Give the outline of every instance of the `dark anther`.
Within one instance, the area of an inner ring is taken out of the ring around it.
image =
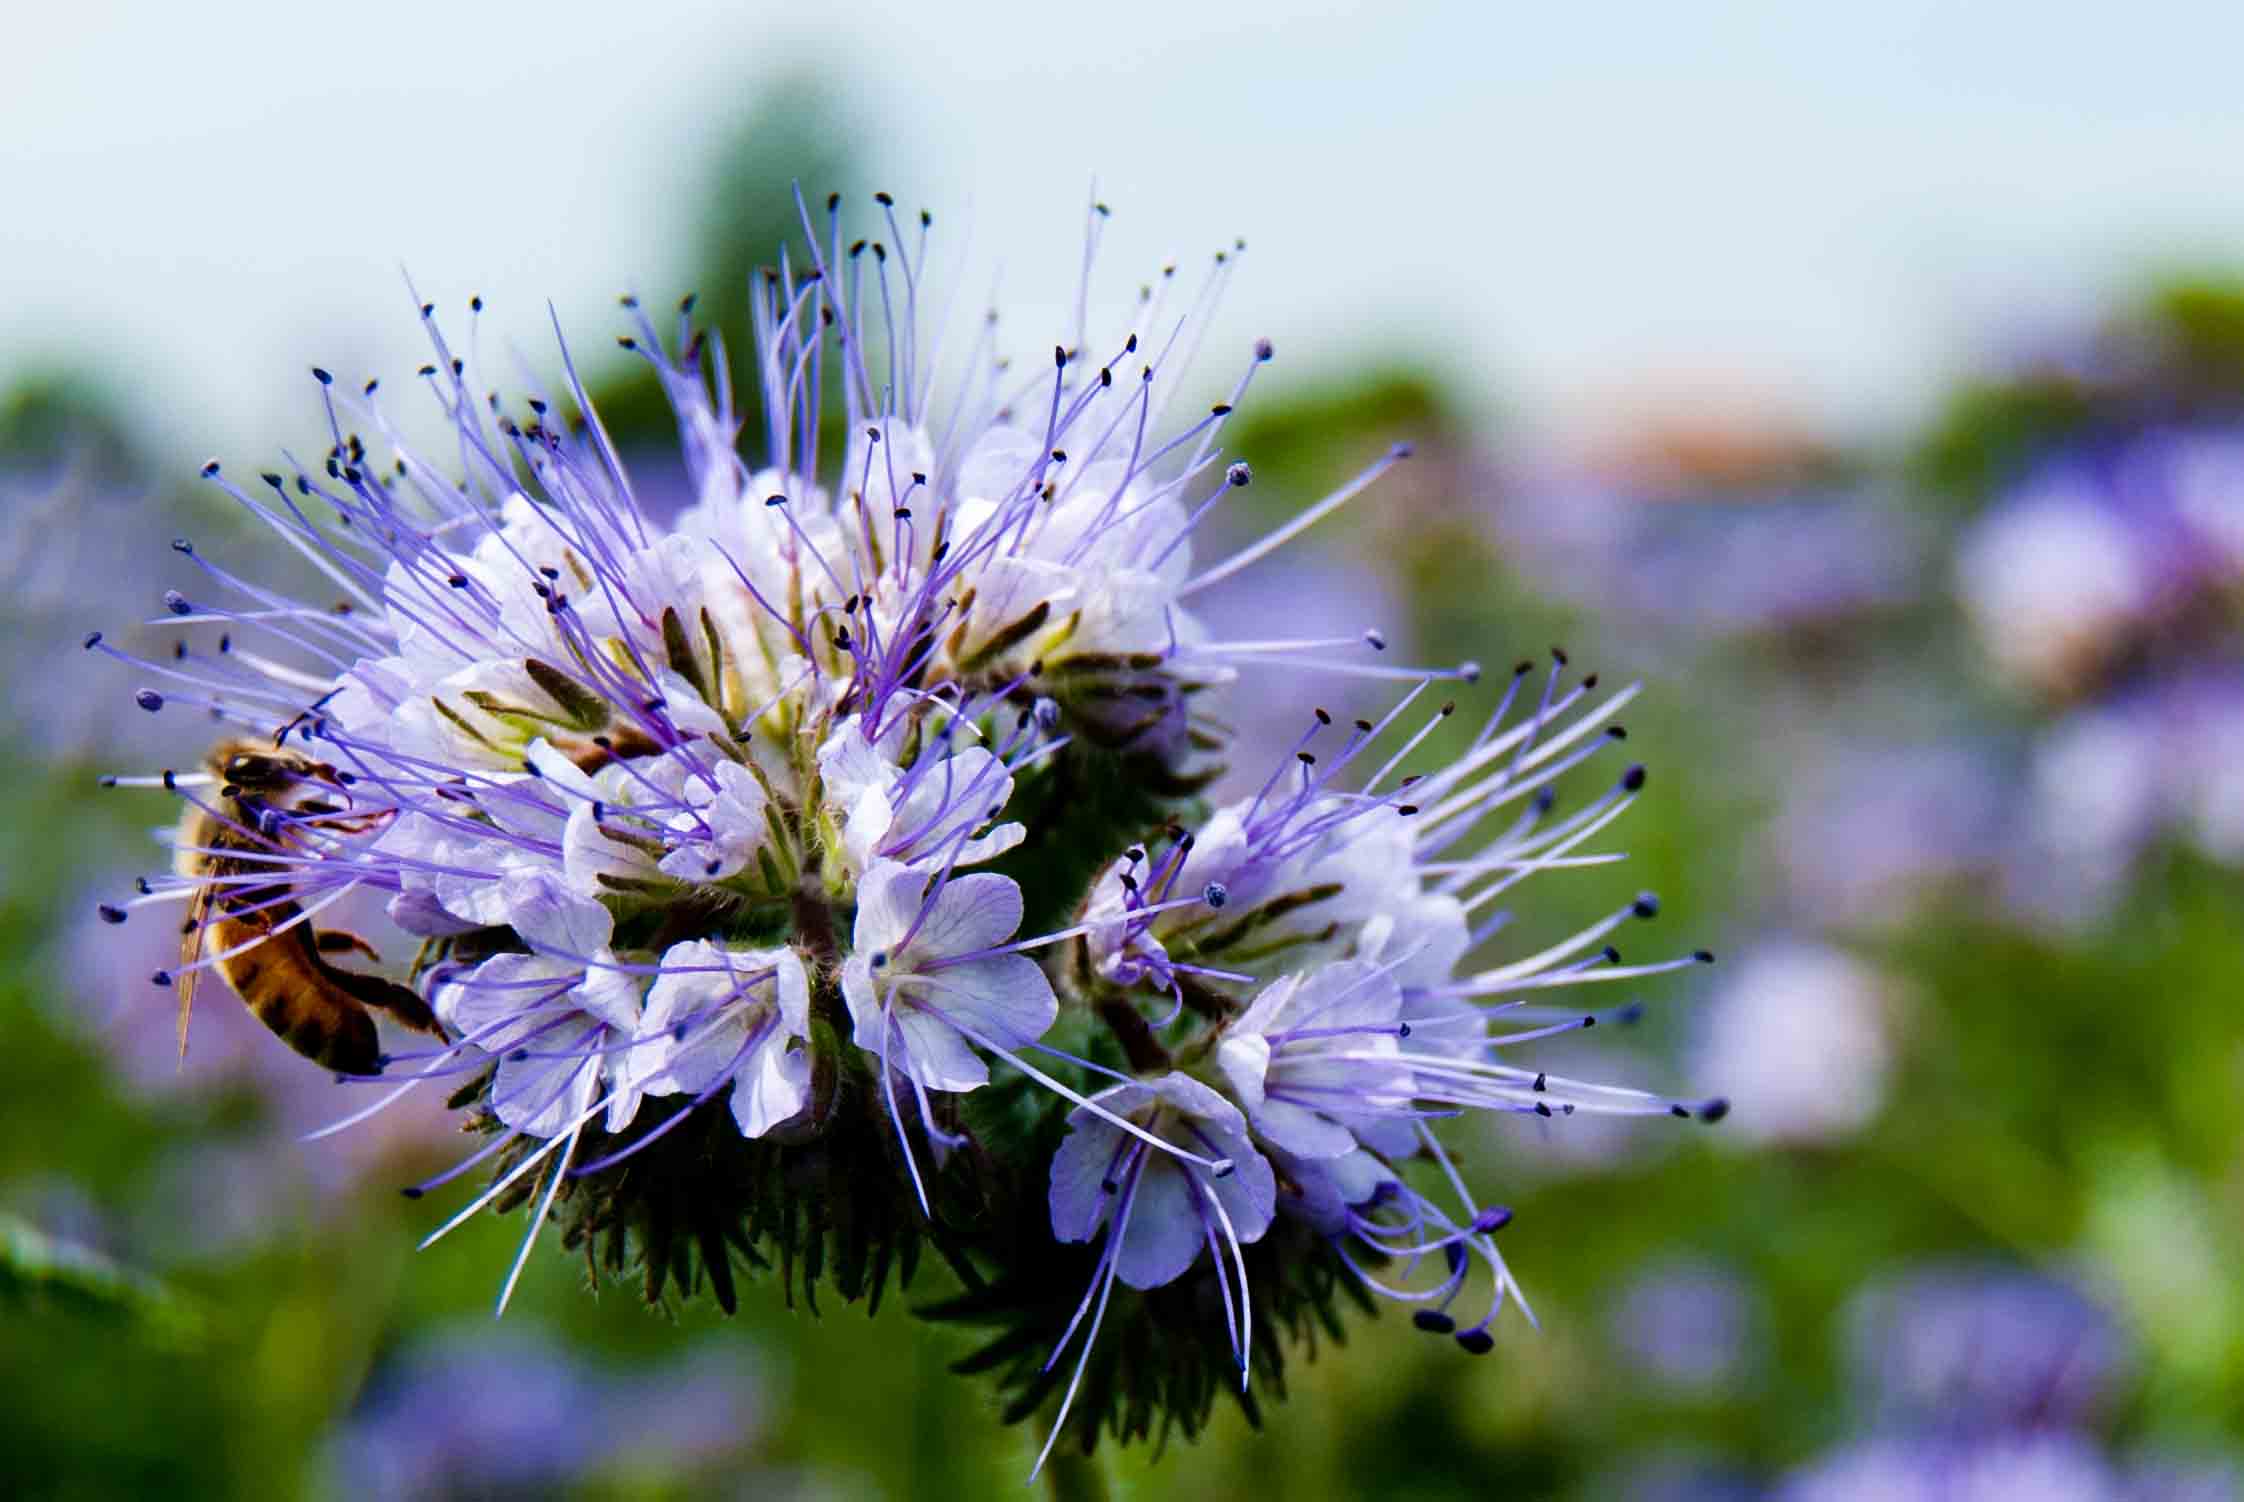
[[[1544,1092],[1547,1088],[1547,1073],[1539,1072],[1533,1084],[1532,1089],[1537,1092]]]
[[[312,373],[317,381],[324,386],[332,385],[333,377],[328,371],[318,367],[312,367]]]
[[[1222,908],[1228,901],[1228,890],[1221,882],[1211,882],[1204,888],[1203,895],[1204,899],[1211,908]]]
[[[1715,962],[1715,956],[1712,951],[1704,949],[1694,950],[1692,957],[1699,964],[1711,964]]]
[[[1413,1325],[1417,1330],[1437,1334],[1450,1334],[1455,1330],[1454,1320],[1446,1314],[1434,1309],[1425,1309],[1414,1312]]]
[[[127,918],[126,912],[121,908],[108,904],[99,904],[96,909],[100,917],[104,922],[114,925],[124,923]]]
[[[1627,768],[1621,780],[1624,789],[1631,792],[1639,791],[1645,784],[1647,777],[1646,768],[1640,763]]]
[[[1646,892],[1638,895],[1632,905],[1632,915],[1640,919],[1650,919],[1656,917],[1660,909],[1659,899],[1654,893]]]
[[[1231,464],[1226,471],[1227,484],[1235,488],[1243,488],[1252,482],[1252,472],[1250,467],[1246,462],[1242,461]]]
[[[161,694],[153,690],[141,689],[135,695],[135,703],[145,711],[153,713],[161,710],[165,702]]]
[[[1716,1098],[1707,1102],[1699,1109],[1699,1119],[1703,1122],[1711,1124],[1721,1121],[1728,1113],[1730,1105],[1726,1098]]]
[[[83,647],[89,650],[98,646],[103,641],[103,634],[99,631],[93,631],[86,635],[83,641]]]
[[[1514,1218],[1511,1208],[1503,1206],[1492,1206],[1481,1210],[1476,1214],[1472,1223],[1474,1231],[1483,1234],[1491,1234],[1509,1225]]]
[[[1492,1351],[1495,1343],[1492,1336],[1486,1330],[1472,1329],[1458,1333],[1455,1338],[1460,1347],[1470,1354],[1477,1356],[1485,1355]]]

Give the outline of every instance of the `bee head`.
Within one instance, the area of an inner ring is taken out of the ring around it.
[[[222,779],[227,785],[247,791],[271,791],[292,785],[304,777],[305,769],[301,758],[255,751],[237,751],[225,757],[219,769]]]

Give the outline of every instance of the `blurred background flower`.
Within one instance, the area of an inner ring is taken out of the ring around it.
[[[1006,307],[1071,326],[1057,225],[1093,190],[1115,206],[1101,260],[1156,280],[1208,230],[1244,233],[1208,350],[1277,344],[1232,430],[1254,476],[1230,521],[1249,537],[1401,440],[1418,450],[1378,494],[1206,601],[1233,635],[1386,633],[1399,660],[1509,662],[1562,644],[1582,669],[1649,680],[1626,725],[1654,780],[1626,830],[1630,872],[1723,961],[1686,981],[1603,999],[1600,1069],[1733,1100],[1719,1135],[1523,1117],[1463,1135],[1470,1171],[1553,1237],[1509,1248],[1541,1325],[1477,1364],[1389,1317],[1350,1330],[1363,1359],[1304,1363],[1259,1436],[1231,1411],[1191,1450],[1124,1458],[1138,1494],[1691,1499],[2238,1499],[2244,1488],[2244,645],[2244,116],[2229,67],[2244,25],[2228,8],[2164,0],[2088,28],[2029,4],[1575,14],[1481,9],[1150,5],[1126,18],[888,5],[720,20],[671,5],[562,4],[526,39],[514,14],[411,4],[372,26],[271,3],[213,18],[152,5],[34,9],[16,21],[0,126],[11,204],[0,233],[0,593],[11,781],[0,875],[0,1455],[18,1496],[962,1496],[1015,1487],[1032,1450],[945,1373],[965,1339],[886,1312],[790,1310],[748,1291],[737,1320],[581,1297],[582,1265],[541,1254],[500,1327],[486,1313],[518,1226],[497,1220],[415,1255],[442,1212],[395,1193],[452,1160],[430,1111],[304,1142],[365,1098],[300,1069],[241,1009],[206,991],[183,1073],[155,969],[173,942],[153,913],[114,928],[94,915],[148,859],[147,810],[96,783],[178,749],[76,645],[93,628],[161,653],[172,535],[228,527],[187,482],[211,452],[241,466],[326,444],[278,377],[312,363],[401,383],[416,362],[399,261],[449,307],[486,293],[486,355],[568,331],[619,446],[644,455],[675,447],[643,364],[597,354],[613,293],[698,294],[711,323],[740,331],[748,276],[794,228],[787,189],[909,187],[970,226],[972,265],[1004,264]],[[1553,940],[1631,895],[1591,869],[1554,881]],[[1230,704],[1247,744],[1291,744],[1308,698]],[[1311,691],[1337,715],[1382,701],[1339,677]]]

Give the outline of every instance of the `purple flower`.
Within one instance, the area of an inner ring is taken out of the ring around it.
[[[1997,667],[2029,690],[2060,701],[2091,691],[2132,654],[2198,633],[2200,618],[2221,619],[2224,601],[2244,575],[2244,433],[2224,428],[2157,428],[2054,458],[1995,503],[1961,542],[1957,563],[1960,595]]]
[[[469,1111],[483,1145],[412,1195],[488,1164],[492,1181],[429,1239],[489,1206],[530,1210],[502,1309],[546,1221],[660,1298],[673,1275],[733,1308],[733,1258],[872,1296],[934,1249],[1007,1291],[1010,1349],[1052,1331],[1029,1271],[1090,1242],[1091,1282],[1049,1360],[1082,1341],[1063,1426],[1113,1289],[1214,1279],[1238,1380],[1278,1346],[1255,1280],[1276,1278],[1328,1315],[1336,1274],[1350,1271],[1474,1353],[1517,1290],[1492,1238],[1510,1216],[1471,1192],[1433,1125],[1464,1110],[1530,1118],[1720,1116],[1722,1105],[1554,1075],[1528,1058],[1536,1043],[1595,1025],[1567,996],[1711,961],[1703,951],[1624,964],[1612,936],[1658,911],[1646,893],[1584,928],[1466,967],[1513,919],[1503,900],[1532,875],[1617,863],[1597,842],[1646,786],[1638,764],[1561,803],[1561,785],[1624,738],[1613,718],[1635,693],[1525,663],[1453,756],[1425,753],[1458,706],[1421,707],[1438,684],[1474,685],[1480,670],[1396,663],[1379,631],[1229,633],[1202,621],[1195,604],[1358,496],[1407,455],[1398,448],[1286,522],[1213,561],[1195,556],[1203,522],[1254,476],[1219,452],[1227,420],[1272,353],[1255,345],[1224,402],[1180,415],[1188,356],[1233,252],[1180,312],[1167,277],[1110,327],[1083,315],[1033,368],[1010,365],[989,322],[960,344],[938,339],[927,215],[913,229],[881,194],[878,239],[845,237],[838,198],[753,290],[747,354],[761,406],[741,412],[720,337],[683,305],[669,334],[633,302],[627,337],[676,408],[684,506],[661,525],[562,353],[554,382],[498,394],[423,306],[433,357],[420,373],[447,426],[433,450],[405,439],[381,387],[317,372],[329,448],[243,485],[214,461],[204,475],[321,578],[317,600],[281,596],[181,539],[195,584],[165,602],[200,645],[147,660],[95,634],[86,647],[133,665],[144,710],[207,715],[237,740],[197,770],[111,780],[174,795],[191,813],[175,867],[102,915],[205,910],[244,942],[160,972],[159,986],[285,942],[333,1009],[432,1005],[440,1037],[376,1055],[336,1131],[424,1091]],[[1375,720],[1316,713],[1272,772],[1217,809],[1201,802],[1232,748],[1220,701],[1232,684],[1292,667],[1402,690]],[[425,945],[394,982],[327,915],[368,892]],[[1106,1388],[1192,1395],[1212,1385],[1146,1369]],[[1479,1269],[1487,1312],[1462,1331],[1447,1312]],[[965,1204],[1050,1210],[1019,1226],[959,1214]],[[1223,1361],[1215,1342],[1176,1339],[1158,1360]],[[1422,1156],[1439,1176],[1411,1188],[1398,1165]],[[1283,1212],[1287,1249],[1258,1245]]]

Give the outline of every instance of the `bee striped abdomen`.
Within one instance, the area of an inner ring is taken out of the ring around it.
[[[364,1075],[378,1071],[380,1048],[372,1016],[330,980],[309,946],[309,931],[303,924],[275,937],[271,930],[294,915],[285,908],[261,914],[255,919],[214,918],[210,940],[222,952],[265,936],[264,940],[217,964],[221,976],[260,1021],[298,1053],[324,1067],[344,1073]]]

